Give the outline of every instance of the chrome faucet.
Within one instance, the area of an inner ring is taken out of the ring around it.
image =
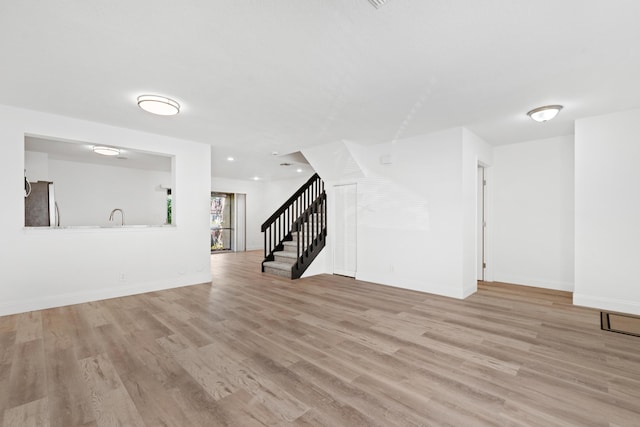
[[[113,222],[112,221],[114,220],[114,216],[115,212],[119,211],[121,214],[121,226],[123,226],[125,225],[125,221],[123,209],[117,208],[112,210],[109,217],[109,221]]]

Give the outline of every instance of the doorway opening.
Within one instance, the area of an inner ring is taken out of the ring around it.
[[[210,203],[210,231],[211,253],[230,252],[241,252],[246,250],[246,194],[236,193],[212,192]]]
[[[211,192],[210,215],[211,252],[233,251],[233,237],[235,225],[234,222],[234,193],[223,193]]]

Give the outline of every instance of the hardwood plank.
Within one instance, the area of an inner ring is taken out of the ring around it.
[[[80,360],[80,368],[84,379],[89,389],[92,403],[96,416],[97,426],[129,425],[141,427],[145,424],[135,406],[111,362],[106,355],[102,354],[97,356]]]
[[[49,418],[48,401],[46,397],[45,398],[33,401],[20,406],[15,407],[9,410],[5,411],[3,427],[50,427]]]
[[[79,364],[72,348],[56,351],[51,350],[57,345],[50,339],[45,339],[45,347],[47,358],[45,364],[47,372],[47,393],[49,400],[50,426],[95,426],[95,414],[90,398],[90,391],[82,377]]]
[[[228,380],[237,387],[246,390],[258,401],[266,407],[282,421],[289,422],[294,420],[306,412],[310,408],[282,386],[275,379],[265,375],[261,375],[256,371],[255,366],[251,359],[237,360],[229,356],[228,351],[223,346],[211,345],[202,349],[202,353],[206,359],[220,361],[226,365],[225,369]]]
[[[197,349],[189,348],[173,354],[176,360],[214,400],[218,400],[231,394],[238,389],[233,380],[234,373],[228,365],[227,361],[204,356]]]
[[[221,409],[227,416],[229,425],[241,427],[256,427],[282,425],[277,416],[275,415],[260,402],[256,400],[252,394],[245,390],[240,390],[220,400],[219,403]]]
[[[269,358],[258,355],[244,362],[251,366],[253,370],[261,376],[272,378],[275,382],[292,394],[301,402],[308,406],[308,410],[294,420],[294,425],[299,419],[310,421],[306,414],[313,413],[312,418],[320,425],[368,426],[375,425],[374,420],[347,403],[335,398],[333,394],[325,390],[316,383],[312,383],[295,372],[295,367],[299,362],[292,366],[286,367]]]
[[[16,342],[21,343],[43,338],[42,337],[42,321],[41,312],[35,312],[21,313],[16,320]]]
[[[16,324],[17,320],[20,315],[10,315],[6,316],[0,316],[0,333],[15,332],[16,330]]]
[[[216,426],[224,427],[233,425],[234,413],[223,409],[220,403],[209,394],[195,381],[184,382],[179,388],[170,389],[169,392],[178,407],[189,418],[189,423],[184,425],[205,427]]]
[[[36,340],[15,344],[14,356],[11,368],[9,383],[10,394],[6,406],[5,411],[9,409],[29,403],[33,401],[45,398],[47,395],[46,372],[45,367],[45,357],[42,340]]]

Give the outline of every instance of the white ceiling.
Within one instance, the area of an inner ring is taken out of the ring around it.
[[[226,148],[254,154],[260,160],[274,151],[289,153],[314,145],[343,140],[367,144],[394,140],[455,126],[466,126],[493,145],[571,134],[575,118],[640,107],[640,24],[640,2],[636,0],[597,1],[593,0],[389,0],[377,10],[366,0],[201,1],[111,0],[0,1],[0,103],[49,112],[213,144],[221,154]],[[177,117],[156,117],[142,111],[134,104],[137,94],[163,94],[179,101],[184,108]],[[553,122],[537,124],[525,116],[528,110],[546,104],[562,104],[566,107]]]

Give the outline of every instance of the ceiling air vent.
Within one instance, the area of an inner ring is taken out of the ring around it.
[[[386,2],[386,0],[369,0],[370,4],[376,8],[379,8],[383,6]]]

